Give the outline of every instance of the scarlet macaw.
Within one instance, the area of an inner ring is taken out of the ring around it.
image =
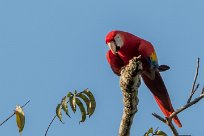
[[[141,74],[142,79],[153,95],[158,105],[165,116],[168,117],[174,112],[174,109],[171,103],[171,101],[168,93],[162,78],[159,72],[167,70],[169,67],[165,65],[163,65],[159,66],[158,63],[157,56],[153,46],[151,43],[145,40],[127,32],[119,31],[115,30],[108,33],[105,40],[110,49],[107,53],[106,55],[108,62],[110,65],[114,73],[120,76],[120,71],[123,66],[127,65],[132,58],[141,55],[141,61],[143,66],[143,70]],[[182,125],[177,116],[176,115],[173,119],[175,123],[176,123],[178,127],[182,127]]]

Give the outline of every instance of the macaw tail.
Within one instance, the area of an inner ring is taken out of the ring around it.
[[[174,112],[173,106],[172,106],[170,98],[164,83],[161,76],[159,72],[155,72],[155,79],[151,80],[149,77],[144,74],[141,75],[143,79],[143,80],[146,85],[150,90],[154,96],[155,99],[158,105],[165,116],[168,117]],[[177,116],[176,115],[173,119],[176,124],[178,127],[182,127],[182,125]]]

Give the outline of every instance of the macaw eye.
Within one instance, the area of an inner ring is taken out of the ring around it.
[[[116,44],[120,49],[123,45],[123,41],[120,35],[118,33],[114,38]]]

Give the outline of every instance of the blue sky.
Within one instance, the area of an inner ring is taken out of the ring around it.
[[[112,136],[117,135],[123,108],[122,95],[119,85],[119,78],[113,74],[106,60],[105,55],[108,49],[104,42],[105,36],[111,30],[116,29],[130,32],[149,41],[155,46],[160,64],[168,64],[172,69],[162,74],[172,100],[173,105],[176,109],[183,105],[187,100],[192,85],[195,69],[197,56],[201,58],[200,75],[198,82],[204,85],[204,59],[203,55],[204,47],[204,29],[203,6],[204,2],[201,0],[194,1],[178,0],[165,1],[161,0],[145,0],[141,1],[135,0],[124,1],[108,0],[97,1],[93,0],[80,1],[62,0],[0,0],[0,88],[1,92],[0,101],[0,120],[4,119],[11,114],[16,104],[22,104],[31,99],[31,101],[24,110],[26,115],[26,124],[22,135],[37,136],[44,135],[46,129],[55,112],[55,107],[61,100],[62,96],[66,95],[68,91],[76,90],[81,91],[87,87],[94,93],[97,103],[97,108],[93,116],[84,123],[79,126],[80,113],[75,114],[71,114],[72,120],[64,115],[63,121],[67,124],[63,125],[56,119],[49,131],[49,136],[75,135],[76,136]],[[139,104],[138,111],[135,116],[131,131],[131,135],[142,135],[148,128],[152,127],[161,129],[170,134],[169,129],[163,124],[152,116],[151,113],[155,112],[162,115],[149,90],[142,84],[139,90]],[[179,129],[180,134],[204,135],[202,127],[204,125],[203,110],[204,101],[201,101],[195,106],[178,115],[183,124],[183,128]],[[15,122],[15,118],[12,118],[0,128],[1,135],[14,136],[19,136]]]

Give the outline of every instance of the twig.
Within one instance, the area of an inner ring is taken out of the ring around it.
[[[153,116],[159,120],[166,124],[167,120],[155,113],[152,113]]]
[[[48,131],[56,117],[58,116],[56,115],[55,115],[48,126],[48,127],[45,133],[45,136],[47,136]],[[67,105],[69,102],[71,101],[67,101]],[[68,116],[70,118],[71,118],[69,114]],[[62,121],[61,122],[64,124]]]
[[[199,87],[200,84],[197,84],[195,89],[194,90],[194,94],[196,92]]]
[[[6,122],[13,116],[15,115],[15,112],[12,114],[0,124],[0,126],[4,124]]]
[[[15,110],[14,113],[13,113],[0,124],[0,126],[1,126],[6,122],[12,117],[15,115]],[[30,102],[30,101],[31,100],[27,101],[23,106],[20,107],[23,108]]]
[[[174,136],[179,136],[178,132],[174,126],[172,122],[172,119],[171,118],[167,118],[165,119],[158,115],[159,114],[153,113],[152,114],[153,116],[158,119],[164,123],[169,126]]]
[[[193,83],[191,92],[189,98],[187,102],[188,103],[191,101],[192,97],[196,91],[198,89],[195,89],[195,85],[197,80],[199,68],[200,57],[199,59],[198,57],[197,61],[197,65],[196,72],[194,78],[194,82]],[[198,86],[198,85],[197,84],[197,86]]]
[[[196,98],[192,101],[189,103],[188,103],[179,109],[178,109],[169,116],[169,118],[172,118],[184,110],[190,107],[198,102],[203,98],[204,98],[204,94],[201,94],[200,96]]]
[[[46,131],[45,136],[47,136],[48,131],[51,125],[57,116],[56,114],[51,121]]]
[[[154,134],[158,131],[159,127],[157,127],[154,132]]]
[[[123,95],[124,108],[119,130],[119,136],[129,136],[130,134],[130,130],[134,116],[137,111],[138,97],[137,99],[138,89],[141,83],[140,80],[139,72],[142,70],[142,66],[140,61],[138,60],[139,58],[134,57],[129,63],[128,65],[123,68],[121,72],[120,83],[121,88]]]
[[[27,101],[23,106],[20,107],[23,108],[24,108],[30,101],[31,100]]]
[[[173,124],[171,119],[167,118],[167,120],[168,124],[167,124],[170,128],[171,129],[174,136],[179,136],[179,134],[177,130]]]
[[[196,98],[192,101],[191,102],[192,97],[198,88],[199,86],[199,84],[198,84],[196,85],[196,82],[197,80],[199,68],[199,57],[197,60],[197,66],[195,75],[194,80],[192,87],[191,93],[186,105],[185,105],[179,109],[178,109],[171,114],[170,116],[165,119],[155,113],[151,114],[155,117],[161,121],[169,126],[172,131],[174,135],[174,136],[178,136],[178,132],[177,131],[172,123],[172,119],[178,114],[188,108],[200,101],[203,97],[204,99],[204,87],[202,88],[202,92],[200,96]],[[194,86],[197,85],[195,86],[197,87]]]

